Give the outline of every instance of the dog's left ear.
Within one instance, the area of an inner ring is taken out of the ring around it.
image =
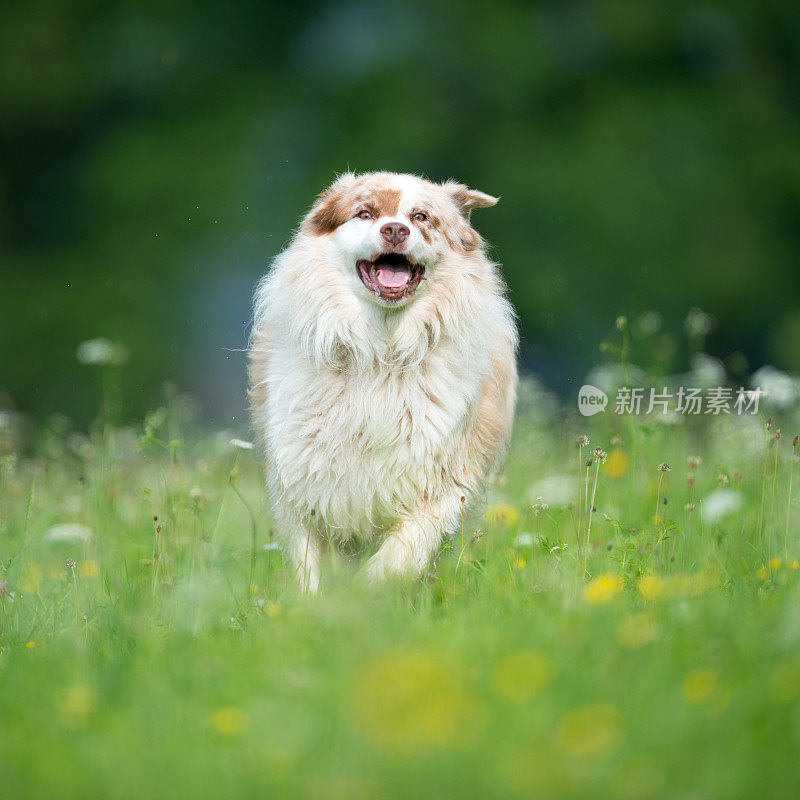
[[[444,186],[463,215],[469,220],[471,211],[475,208],[488,207],[495,206],[500,199],[480,191],[470,189],[465,185],[452,182],[447,182]]]

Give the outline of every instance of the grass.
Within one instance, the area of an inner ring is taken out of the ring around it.
[[[488,510],[465,518],[463,530],[436,560],[425,580],[369,593],[353,575],[365,553],[331,563],[321,597],[298,597],[274,539],[255,455],[229,443],[233,433],[209,433],[191,422],[179,398],[135,429],[99,423],[88,437],[52,422],[24,455],[8,447],[0,465],[0,580],[5,581],[0,639],[0,777],[3,797],[414,797],[794,797],[800,790],[800,590],[798,510],[791,494],[795,448],[756,416],[685,418],[675,425],[605,414],[583,421],[547,411],[527,387],[505,471],[487,490]],[[585,467],[596,445],[608,452],[607,460]],[[591,443],[579,450],[578,435],[588,433]]]

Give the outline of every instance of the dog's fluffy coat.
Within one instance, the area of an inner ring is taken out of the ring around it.
[[[471,209],[495,204],[497,199],[455,183],[437,184],[412,176],[384,173],[345,174],[319,196],[288,247],[279,255],[257,290],[249,362],[253,423],[266,458],[266,476],[280,535],[303,588],[314,592],[319,584],[321,548],[326,541],[345,541],[355,537],[381,541],[366,568],[372,582],[391,575],[422,572],[446,535],[457,532],[465,504],[479,492],[488,472],[505,448],[513,417],[517,377],[515,358],[517,331],[497,265],[487,259],[483,241],[470,224]],[[411,276],[425,272],[417,287],[401,269],[380,264],[390,258],[403,259]],[[386,237],[393,223],[409,233],[390,245]],[[401,288],[383,288],[392,281]]]

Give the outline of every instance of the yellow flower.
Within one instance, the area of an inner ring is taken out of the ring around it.
[[[527,563],[525,559],[521,557],[518,557],[515,564],[515,569],[520,570],[524,569]]]
[[[273,601],[266,604],[265,611],[266,615],[271,619],[275,619],[279,616],[281,611],[281,607],[279,603]]]
[[[616,631],[617,642],[624,647],[638,648],[658,639],[658,626],[648,613],[637,613],[629,616],[621,621]]]
[[[621,577],[609,573],[605,573],[595,578],[584,588],[583,595],[585,601],[593,605],[604,604],[611,600],[622,591],[623,585]]]
[[[797,571],[800,566],[800,564],[797,559],[794,559],[790,565],[790,569]]]
[[[615,449],[610,452],[603,467],[603,471],[612,479],[620,479],[627,473],[629,462],[628,457],[625,452],[619,449]]]
[[[28,641],[25,646],[25,647],[29,649],[33,649],[34,648],[36,644],[35,641]]]
[[[212,725],[216,732],[224,736],[231,737],[238,735],[246,729],[249,721],[247,715],[237,707],[226,706],[215,709],[211,716]]]
[[[516,524],[519,518],[519,512],[514,506],[507,504],[498,504],[488,507],[485,513],[485,518],[487,523],[504,525],[510,527]]]
[[[768,579],[769,575],[769,571],[768,571],[767,567],[762,565],[757,571],[757,576],[760,580],[764,581]]]
[[[98,576],[99,572],[99,568],[96,562],[92,560],[88,560],[80,563],[79,568],[79,574],[85,578],[94,578]]]
[[[390,751],[401,749],[408,750],[450,746],[463,738],[465,731],[476,730],[477,704],[459,685],[452,674],[440,660],[423,652],[411,650],[387,653],[367,663],[353,684],[355,693],[351,707],[355,716],[354,725],[366,738]]]
[[[69,729],[77,729],[85,727],[89,717],[96,707],[96,696],[92,689],[81,685],[70,687],[64,692],[58,704],[58,708],[62,724]]]
[[[572,756],[585,757],[597,754],[609,748],[619,736],[622,726],[621,714],[613,705],[604,704],[583,707],[569,712],[563,719],[557,731],[557,739],[562,748]]]
[[[39,590],[39,582],[43,574],[42,566],[36,563],[32,563],[27,566],[21,582],[21,588],[24,594],[36,594]]]
[[[715,671],[708,669],[700,669],[689,672],[684,678],[682,684],[682,690],[684,698],[689,704],[699,704],[705,702],[711,697],[715,690],[717,685],[717,677]]]
[[[651,601],[657,598],[663,593],[664,587],[664,580],[659,576],[650,574],[641,577],[637,583],[637,591],[642,598],[647,601]]]
[[[782,563],[780,557],[775,557],[769,561],[768,567],[769,565],[770,570],[775,571],[779,569]]]
[[[490,685],[494,692],[500,699],[509,704],[521,704],[529,702],[541,693],[549,679],[550,669],[549,662],[546,656],[536,651],[526,651],[504,656],[495,665],[490,678]]]

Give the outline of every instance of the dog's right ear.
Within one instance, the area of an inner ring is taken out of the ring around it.
[[[500,199],[480,191],[470,189],[466,185],[454,182],[447,182],[444,186],[463,215],[469,220],[471,211],[475,208],[486,207],[495,206]]]
[[[356,184],[356,175],[348,172],[341,175],[327,188],[318,197],[304,221],[303,226],[309,233],[319,236],[331,233],[348,219],[347,207],[345,201],[345,194]]]

